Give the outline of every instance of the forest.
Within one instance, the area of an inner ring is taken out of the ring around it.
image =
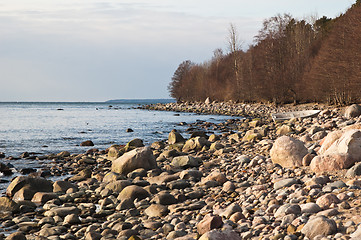
[[[271,102],[276,104],[291,103],[317,102],[340,105],[361,102],[361,1],[359,0],[343,14],[333,19],[324,17],[310,21],[294,19],[290,14],[279,14],[271,18],[264,20],[262,29],[260,29],[253,44],[246,51],[242,50],[238,32],[232,23],[229,28],[228,45],[228,53],[224,53],[221,49],[215,49],[212,59],[202,63],[195,63],[189,60],[183,61],[176,70],[168,87],[171,96],[178,101],[204,101],[208,96],[212,101],[259,102]]]

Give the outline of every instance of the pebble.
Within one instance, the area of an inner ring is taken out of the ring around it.
[[[318,155],[323,135],[347,125],[352,126],[340,114],[340,110],[331,109],[314,118],[295,119],[281,123],[274,123],[268,116],[271,111],[287,111],[287,106],[277,108],[267,105],[235,104],[232,110],[227,104],[209,103],[206,108],[224,107],[221,113],[240,111],[251,119],[232,119],[219,123],[204,122],[200,121],[187,124],[196,138],[189,142],[189,147],[183,151],[183,145],[187,138],[170,144],[165,140],[152,144],[152,153],[157,162],[157,167],[153,169],[138,167],[125,174],[111,172],[113,157],[124,153],[118,151],[123,147],[112,145],[109,157],[106,151],[96,150],[81,154],[72,154],[65,152],[46,157],[54,161],[47,165],[49,174],[71,176],[51,184],[54,192],[46,194],[37,193],[44,198],[35,204],[29,201],[15,202],[8,198],[0,198],[0,209],[12,209],[4,215],[0,230],[0,234],[18,229],[27,239],[178,239],[212,239],[216,237],[229,240],[238,239],[283,239],[296,240],[306,236],[311,239],[322,239],[321,235],[330,239],[347,239],[353,236],[360,236],[360,222],[357,217],[360,193],[359,189],[358,168],[354,167],[352,172],[345,176],[347,170],[320,174],[311,171],[309,165],[314,156]],[[298,142],[306,147],[305,157],[299,159],[300,163],[294,167],[281,167],[270,159],[270,150],[278,137],[277,131],[282,125],[290,127],[292,131],[287,134],[294,139],[305,139],[306,143]],[[193,106],[196,110],[199,104],[189,105],[179,104],[185,107]],[[356,126],[360,120],[353,120]]]

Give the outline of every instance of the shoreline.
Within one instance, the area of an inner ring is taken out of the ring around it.
[[[315,118],[295,119],[276,123],[267,115],[274,111],[313,109],[316,105],[288,106],[276,107],[265,105],[255,105],[209,104],[195,103],[180,106],[202,113],[229,111],[232,115],[242,108],[249,118],[232,119],[219,123],[200,121],[187,124],[190,139],[186,139],[179,132],[169,129],[169,138],[144,147],[142,140],[135,139],[122,146],[114,145],[105,150],[76,154],[62,152],[48,156],[49,164],[40,171],[25,175],[12,181],[7,190],[8,197],[0,196],[1,221],[0,233],[13,233],[31,239],[65,236],[69,239],[85,238],[90,239],[206,239],[212,235],[232,239],[269,239],[314,237],[313,232],[324,233],[319,229],[308,230],[310,226],[327,225],[327,235],[333,239],[347,239],[358,234],[361,224],[359,205],[361,201],[361,176],[345,177],[350,166],[332,171],[320,171],[310,164],[315,158],[323,156],[321,149],[325,137],[340,130],[345,131],[351,128],[361,129],[361,117],[346,118],[341,113],[341,109],[323,106],[320,114]],[[278,161],[277,156],[285,152],[273,154],[280,139],[287,139],[289,144],[297,143],[301,150],[286,147],[288,156],[295,159],[294,165]],[[53,182],[45,178],[50,175],[64,175],[65,179]],[[148,110],[160,110],[164,107],[152,107]],[[175,109],[176,104],[163,109]],[[128,161],[126,166],[121,164]]]
[[[299,104],[297,105],[291,104],[287,104],[276,106],[274,104],[252,103],[244,103],[222,102],[211,102],[213,103],[207,102],[193,102],[171,103],[161,103],[144,105],[138,108],[142,109],[162,111],[187,112],[202,114],[227,115],[225,116],[239,116],[247,118],[263,118],[261,119],[269,118],[271,113],[285,112],[289,111],[312,110],[319,109],[317,110],[336,109],[334,106],[316,103]]]

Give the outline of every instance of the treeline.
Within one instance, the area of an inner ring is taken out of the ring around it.
[[[169,85],[170,95],[179,101],[204,101],[208,96],[211,100],[226,101],[231,100],[241,102],[272,102],[276,103],[307,102],[313,101],[334,104],[347,104],[361,101],[361,8],[358,0],[346,13],[334,19],[323,17],[310,23],[304,20],[298,20],[287,14],[275,16],[264,21],[263,27],[255,38],[255,43],[246,51],[242,51],[236,29],[232,24],[229,30],[229,52],[225,55],[220,48],[215,50],[213,58],[205,63],[197,64],[190,61],[185,61],[181,63],[175,72]]]

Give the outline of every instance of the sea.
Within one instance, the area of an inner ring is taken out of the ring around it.
[[[121,100],[105,102],[0,102],[0,153],[5,153],[5,158],[0,158],[0,163],[11,164],[16,174],[8,177],[0,175],[0,181],[6,182],[13,176],[19,175],[19,170],[26,168],[41,168],[44,162],[33,159],[15,159],[25,152],[38,156],[65,151],[72,153],[84,153],[91,148],[105,149],[114,144],[124,144],[135,138],[141,138],[146,146],[156,141],[167,139],[169,132],[173,129],[180,131],[185,137],[189,136],[186,131],[189,126],[179,123],[193,123],[197,121],[203,121],[219,123],[230,118],[229,116],[207,115],[202,115],[191,113],[180,113],[139,109],[141,105],[159,102],[164,103],[172,100],[163,99],[155,100],[138,100]],[[91,140],[95,146],[91,147],[81,147],[80,143],[87,140]],[[8,160],[10,155],[16,160]],[[126,131],[131,128],[133,132]]]

